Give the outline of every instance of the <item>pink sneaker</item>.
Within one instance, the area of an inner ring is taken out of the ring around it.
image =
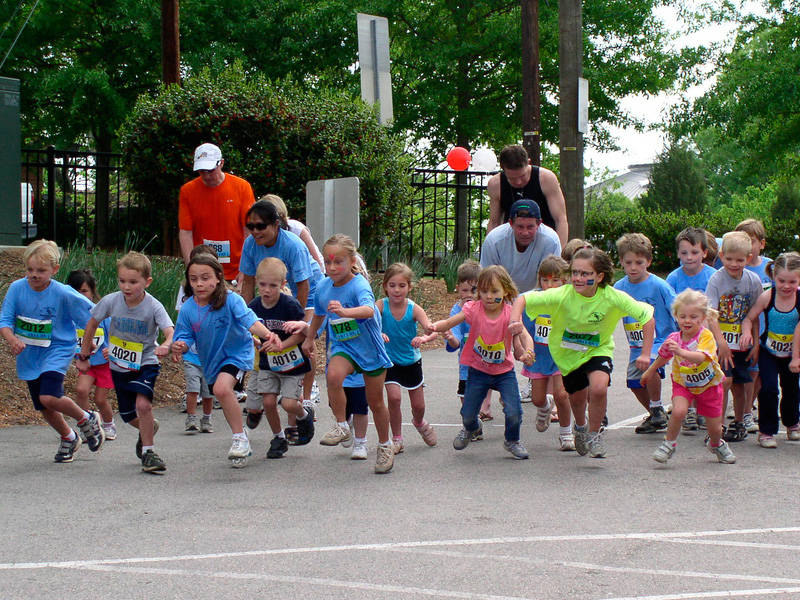
[[[421,424],[415,426],[417,430],[420,434],[424,442],[429,446],[435,446],[437,443],[437,437],[436,433],[434,429],[427,421],[423,420]]]

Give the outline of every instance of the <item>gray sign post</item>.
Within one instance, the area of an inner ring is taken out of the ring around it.
[[[306,185],[306,223],[315,242],[320,248],[328,238],[335,233],[343,233],[352,238],[357,248],[360,243],[359,190],[359,179],[355,177],[309,181]]]
[[[20,82],[16,79],[0,77],[0,147],[0,245],[20,245],[22,216],[21,208],[21,162],[20,105]]]

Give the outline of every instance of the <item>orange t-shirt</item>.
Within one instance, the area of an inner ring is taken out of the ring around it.
[[[183,185],[180,190],[179,201],[179,230],[193,231],[193,245],[206,244],[214,247],[218,254],[226,279],[231,280],[237,277],[241,252],[245,238],[244,229],[246,213],[256,200],[249,182],[226,172],[225,178],[219,186],[212,188],[206,186],[199,177]]]

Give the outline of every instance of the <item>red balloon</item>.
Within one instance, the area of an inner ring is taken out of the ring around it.
[[[466,170],[469,166],[471,162],[471,156],[469,152],[466,148],[456,146],[448,152],[446,159],[448,164],[453,170],[460,171]]]

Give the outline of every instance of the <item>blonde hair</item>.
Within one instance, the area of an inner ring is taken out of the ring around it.
[[[750,218],[742,221],[735,227],[735,231],[739,231],[747,233],[749,236],[754,237],[760,241],[766,241],[766,231],[762,222],[756,219]]]
[[[152,269],[151,263],[148,257],[140,252],[130,251],[117,261],[117,269],[124,268],[136,271],[141,274],[143,278],[147,279],[151,277]]]
[[[26,266],[31,258],[35,258],[46,264],[48,264],[53,268],[57,267],[60,263],[61,254],[57,244],[53,241],[41,239],[33,242],[28,246],[24,252],[23,257],[24,262]]]
[[[638,233],[626,233],[616,241],[617,252],[620,262],[626,253],[633,253],[638,256],[643,256],[652,261],[652,243],[644,234]]]
[[[288,210],[285,203],[280,196],[273,194],[267,194],[258,199],[262,201],[272,204],[275,208],[279,218],[283,223],[284,226],[288,225]]]
[[[391,278],[397,275],[401,275],[407,280],[408,284],[409,290],[413,288],[413,282],[414,274],[410,267],[403,263],[397,262],[390,265],[386,270],[383,277],[383,287],[385,288]]]
[[[768,277],[774,280],[778,270],[785,270],[800,273],[800,254],[792,251],[780,254],[777,258],[766,266],[765,271]]]
[[[569,264],[561,257],[555,255],[551,255],[544,258],[540,263],[537,275],[537,279],[540,281],[542,277],[558,277],[566,281],[569,268]]]
[[[367,277],[367,275],[361,265],[361,261],[357,260],[360,256],[357,251],[354,241],[347,235],[337,233],[330,237],[323,245],[323,253],[325,252],[325,248],[332,246],[337,246],[343,250],[347,256],[352,259],[352,267],[351,272],[354,274],[361,274]]]
[[[752,254],[752,244],[749,235],[743,231],[733,231],[724,234],[722,240],[722,245],[720,249],[720,253],[742,253],[746,256]]]
[[[267,257],[260,261],[257,267],[256,274],[256,279],[266,276],[273,275],[279,277],[282,281],[286,280],[287,272],[287,267],[283,261],[275,257]]]
[[[518,290],[506,269],[500,265],[491,265],[481,270],[477,283],[478,291],[487,290],[493,283],[497,282],[503,290],[504,293],[503,300],[509,303],[513,303],[517,296],[519,295]]]
[[[677,314],[681,307],[690,306],[697,306],[702,308],[707,320],[716,320],[718,317],[718,311],[714,309],[709,305],[709,301],[706,295],[698,290],[687,289],[677,295],[671,306],[672,314],[677,317]]]

